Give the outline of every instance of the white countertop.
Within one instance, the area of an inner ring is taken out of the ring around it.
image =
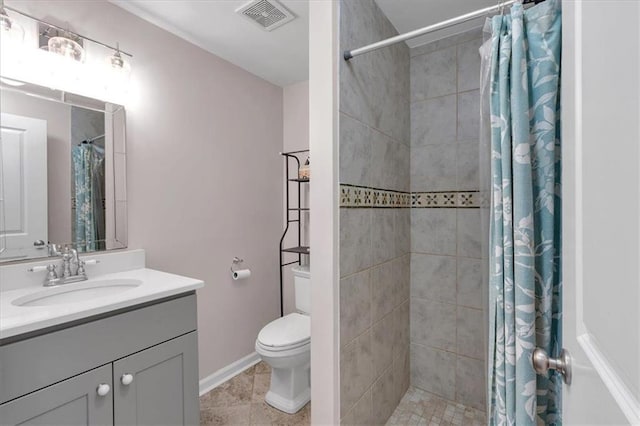
[[[17,299],[45,290],[44,286],[32,286],[0,292],[0,340],[44,328],[135,305],[194,290],[204,286],[203,281],[145,268],[126,271],[110,273],[97,276],[92,276],[90,280],[61,286],[77,286],[99,280],[130,279],[143,281],[139,286],[110,296],[98,297],[80,302],[59,304],[47,306],[16,306],[11,303]]]

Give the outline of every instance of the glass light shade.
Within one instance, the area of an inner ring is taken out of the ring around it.
[[[12,18],[7,15],[4,9],[0,8],[0,42],[4,44],[8,42],[11,43],[21,43],[24,38],[24,30],[20,24],[19,24]]]
[[[48,51],[79,62],[84,62],[85,52],[81,45],[75,41],[69,38],[57,36],[49,39],[48,44]]]

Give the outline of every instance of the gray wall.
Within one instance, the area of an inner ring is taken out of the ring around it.
[[[482,282],[480,267],[481,237],[478,192],[479,86],[481,33],[478,29],[411,49],[411,191],[423,195],[411,210],[411,333],[411,384],[451,400],[484,410],[485,393],[484,368],[485,348]],[[452,206],[446,200],[454,200]]]
[[[370,200],[366,205],[347,207],[350,203],[342,201],[340,215],[340,265],[341,417],[344,424],[372,424],[385,423],[409,385],[409,274],[410,208],[390,207],[383,197],[409,191],[409,51],[404,43],[340,63],[340,182],[345,191],[359,191]],[[341,49],[353,48],[395,35],[396,31],[372,0],[354,1],[341,1],[340,21]]]

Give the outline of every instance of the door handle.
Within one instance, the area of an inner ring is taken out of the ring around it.
[[[564,383],[570,385],[572,381],[572,371],[571,367],[572,359],[569,352],[565,349],[562,349],[558,358],[551,358],[543,348],[536,348],[532,355],[532,363],[536,373],[543,375],[547,374],[548,370],[555,370],[562,374]]]

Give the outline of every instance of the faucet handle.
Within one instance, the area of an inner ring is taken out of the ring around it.
[[[57,279],[58,277],[56,271],[56,265],[54,264],[50,264],[46,266],[48,272],[46,277],[46,281],[53,281]]]
[[[86,272],[84,266],[87,265],[93,265],[99,263],[100,263],[100,261],[96,259],[86,259],[88,260],[79,259],[78,264],[78,266],[77,275],[86,276]]]
[[[48,265],[44,265],[34,266],[27,269],[28,272],[39,272],[47,270],[47,271],[51,272],[51,271],[55,272],[56,266],[55,264],[50,264]]]
[[[47,265],[44,265],[32,267],[26,270],[29,272],[38,272],[46,270],[48,271],[44,281],[44,286],[54,285],[58,280],[56,269],[56,264],[51,264]]]

